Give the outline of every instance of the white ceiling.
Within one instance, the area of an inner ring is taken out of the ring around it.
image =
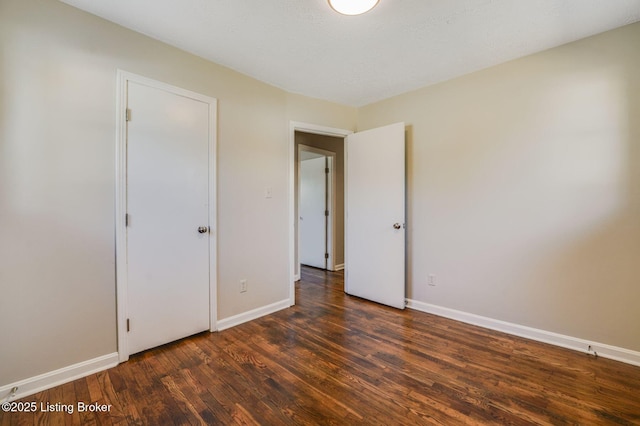
[[[371,12],[358,16],[343,16],[332,11],[326,0],[61,0],[66,3],[288,91],[353,106],[360,106],[615,28],[640,20],[640,0],[382,0]]]

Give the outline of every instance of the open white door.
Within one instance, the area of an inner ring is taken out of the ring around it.
[[[345,180],[346,199],[345,272],[345,293],[401,309],[405,308],[405,156],[404,123],[397,123],[387,126],[357,133],[347,136],[345,149],[347,166]]]

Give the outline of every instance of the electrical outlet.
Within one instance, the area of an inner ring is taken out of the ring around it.
[[[246,279],[241,279],[240,282],[240,292],[242,293],[247,292],[248,287]]]
[[[429,286],[436,286],[436,279],[435,275],[431,274],[428,275],[428,279],[427,281]]]

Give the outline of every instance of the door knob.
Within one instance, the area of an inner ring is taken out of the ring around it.
[[[204,233],[208,232],[209,228],[205,226],[201,226],[197,228],[198,232],[202,234],[203,233]]]
[[[395,223],[393,226],[393,228],[397,230],[401,229],[402,225],[399,223]]]

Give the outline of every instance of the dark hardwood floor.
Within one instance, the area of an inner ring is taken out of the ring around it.
[[[0,413],[0,425],[63,424],[142,424],[161,425],[184,424],[249,424],[272,425],[299,424],[362,425],[475,424],[521,424],[640,425],[640,368],[503,334],[411,310],[400,311],[344,295],[342,274],[304,268],[297,289],[297,306],[218,333],[204,333],[140,354],[112,369],[22,399],[40,404],[69,404],[76,408],[78,401],[112,405],[110,412],[38,412],[34,414]]]

